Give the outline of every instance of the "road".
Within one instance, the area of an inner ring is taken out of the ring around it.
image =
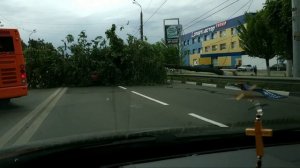
[[[242,91],[227,90],[219,88],[214,88],[184,84],[174,84],[171,86],[162,85],[160,86],[139,86],[91,87],[69,88],[39,89],[30,90],[27,97],[13,99],[10,105],[0,107],[0,148],[25,144],[36,141],[69,136],[118,131],[139,130],[166,128],[190,127],[195,126],[211,128],[229,129],[239,127],[243,128],[252,127],[255,114],[255,110],[248,110],[252,105],[248,98],[238,101],[235,99]],[[256,100],[269,105],[265,109],[263,119],[265,127],[284,127],[288,124],[294,124],[299,126],[300,112],[300,97],[290,97],[280,100],[268,100],[258,95],[254,95]]]

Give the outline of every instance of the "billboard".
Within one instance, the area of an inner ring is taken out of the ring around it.
[[[180,30],[180,26],[178,25],[165,25],[165,40],[167,45],[170,44],[178,44],[179,40]]]

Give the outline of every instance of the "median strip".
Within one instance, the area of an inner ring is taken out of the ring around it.
[[[199,119],[207,122],[220,127],[228,127],[228,126],[223,124],[209,119],[201,116],[194,113],[188,113],[190,114],[187,114],[191,116]]]
[[[8,143],[13,137],[19,133],[21,129],[25,128],[26,126],[30,124],[30,123],[45,107],[61,92],[62,88],[58,88],[54,93],[50,95],[47,99],[40,104],[31,112],[21,120],[13,127],[8,131],[1,137],[0,138],[0,147],[2,147]]]
[[[194,85],[198,85],[196,84],[198,83],[194,82],[187,81],[186,84]]]
[[[53,109],[60,98],[64,95],[67,90],[67,88],[64,88],[47,106],[41,113],[32,123],[17,140],[14,144],[15,145],[19,145],[28,143],[31,138],[38,129],[43,122],[47,117]]]
[[[133,93],[140,96],[152,101],[153,101],[166,106],[170,104],[168,104],[166,103],[155,99],[142,94],[134,91],[130,91]]]
[[[202,82],[202,86],[209,87],[217,87],[217,84],[203,83]]]

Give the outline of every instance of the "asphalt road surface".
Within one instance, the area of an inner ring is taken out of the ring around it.
[[[220,127],[220,129],[229,129],[237,127],[252,127],[255,116],[255,109],[248,110],[254,104],[249,101],[253,98],[263,104],[268,104],[264,110],[263,122],[265,127],[284,127],[291,123],[299,126],[300,112],[300,97],[290,97],[279,100],[269,100],[256,94],[250,97],[238,101],[235,99],[242,91],[227,90],[219,88],[214,88],[190,85],[186,84],[174,84],[171,86],[167,85],[157,86],[139,86],[91,87],[69,88],[39,89],[29,91],[29,95],[25,97],[15,99],[7,106],[0,106],[0,149],[4,147],[8,147],[12,145],[20,145],[40,140],[70,136],[117,131],[157,129],[160,128],[182,128],[195,126],[211,128],[212,127]]]

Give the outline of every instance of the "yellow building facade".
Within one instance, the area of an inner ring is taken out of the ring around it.
[[[199,65],[210,65],[216,67],[225,67],[232,68],[237,66],[241,64],[241,57],[244,53],[244,50],[240,46],[238,34],[237,27],[244,23],[244,16],[240,16],[230,20],[224,21],[216,24],[190,33],[183,36],[183,45],[182,50],[187,51],[185,57],[185,63],[192,66]]]

